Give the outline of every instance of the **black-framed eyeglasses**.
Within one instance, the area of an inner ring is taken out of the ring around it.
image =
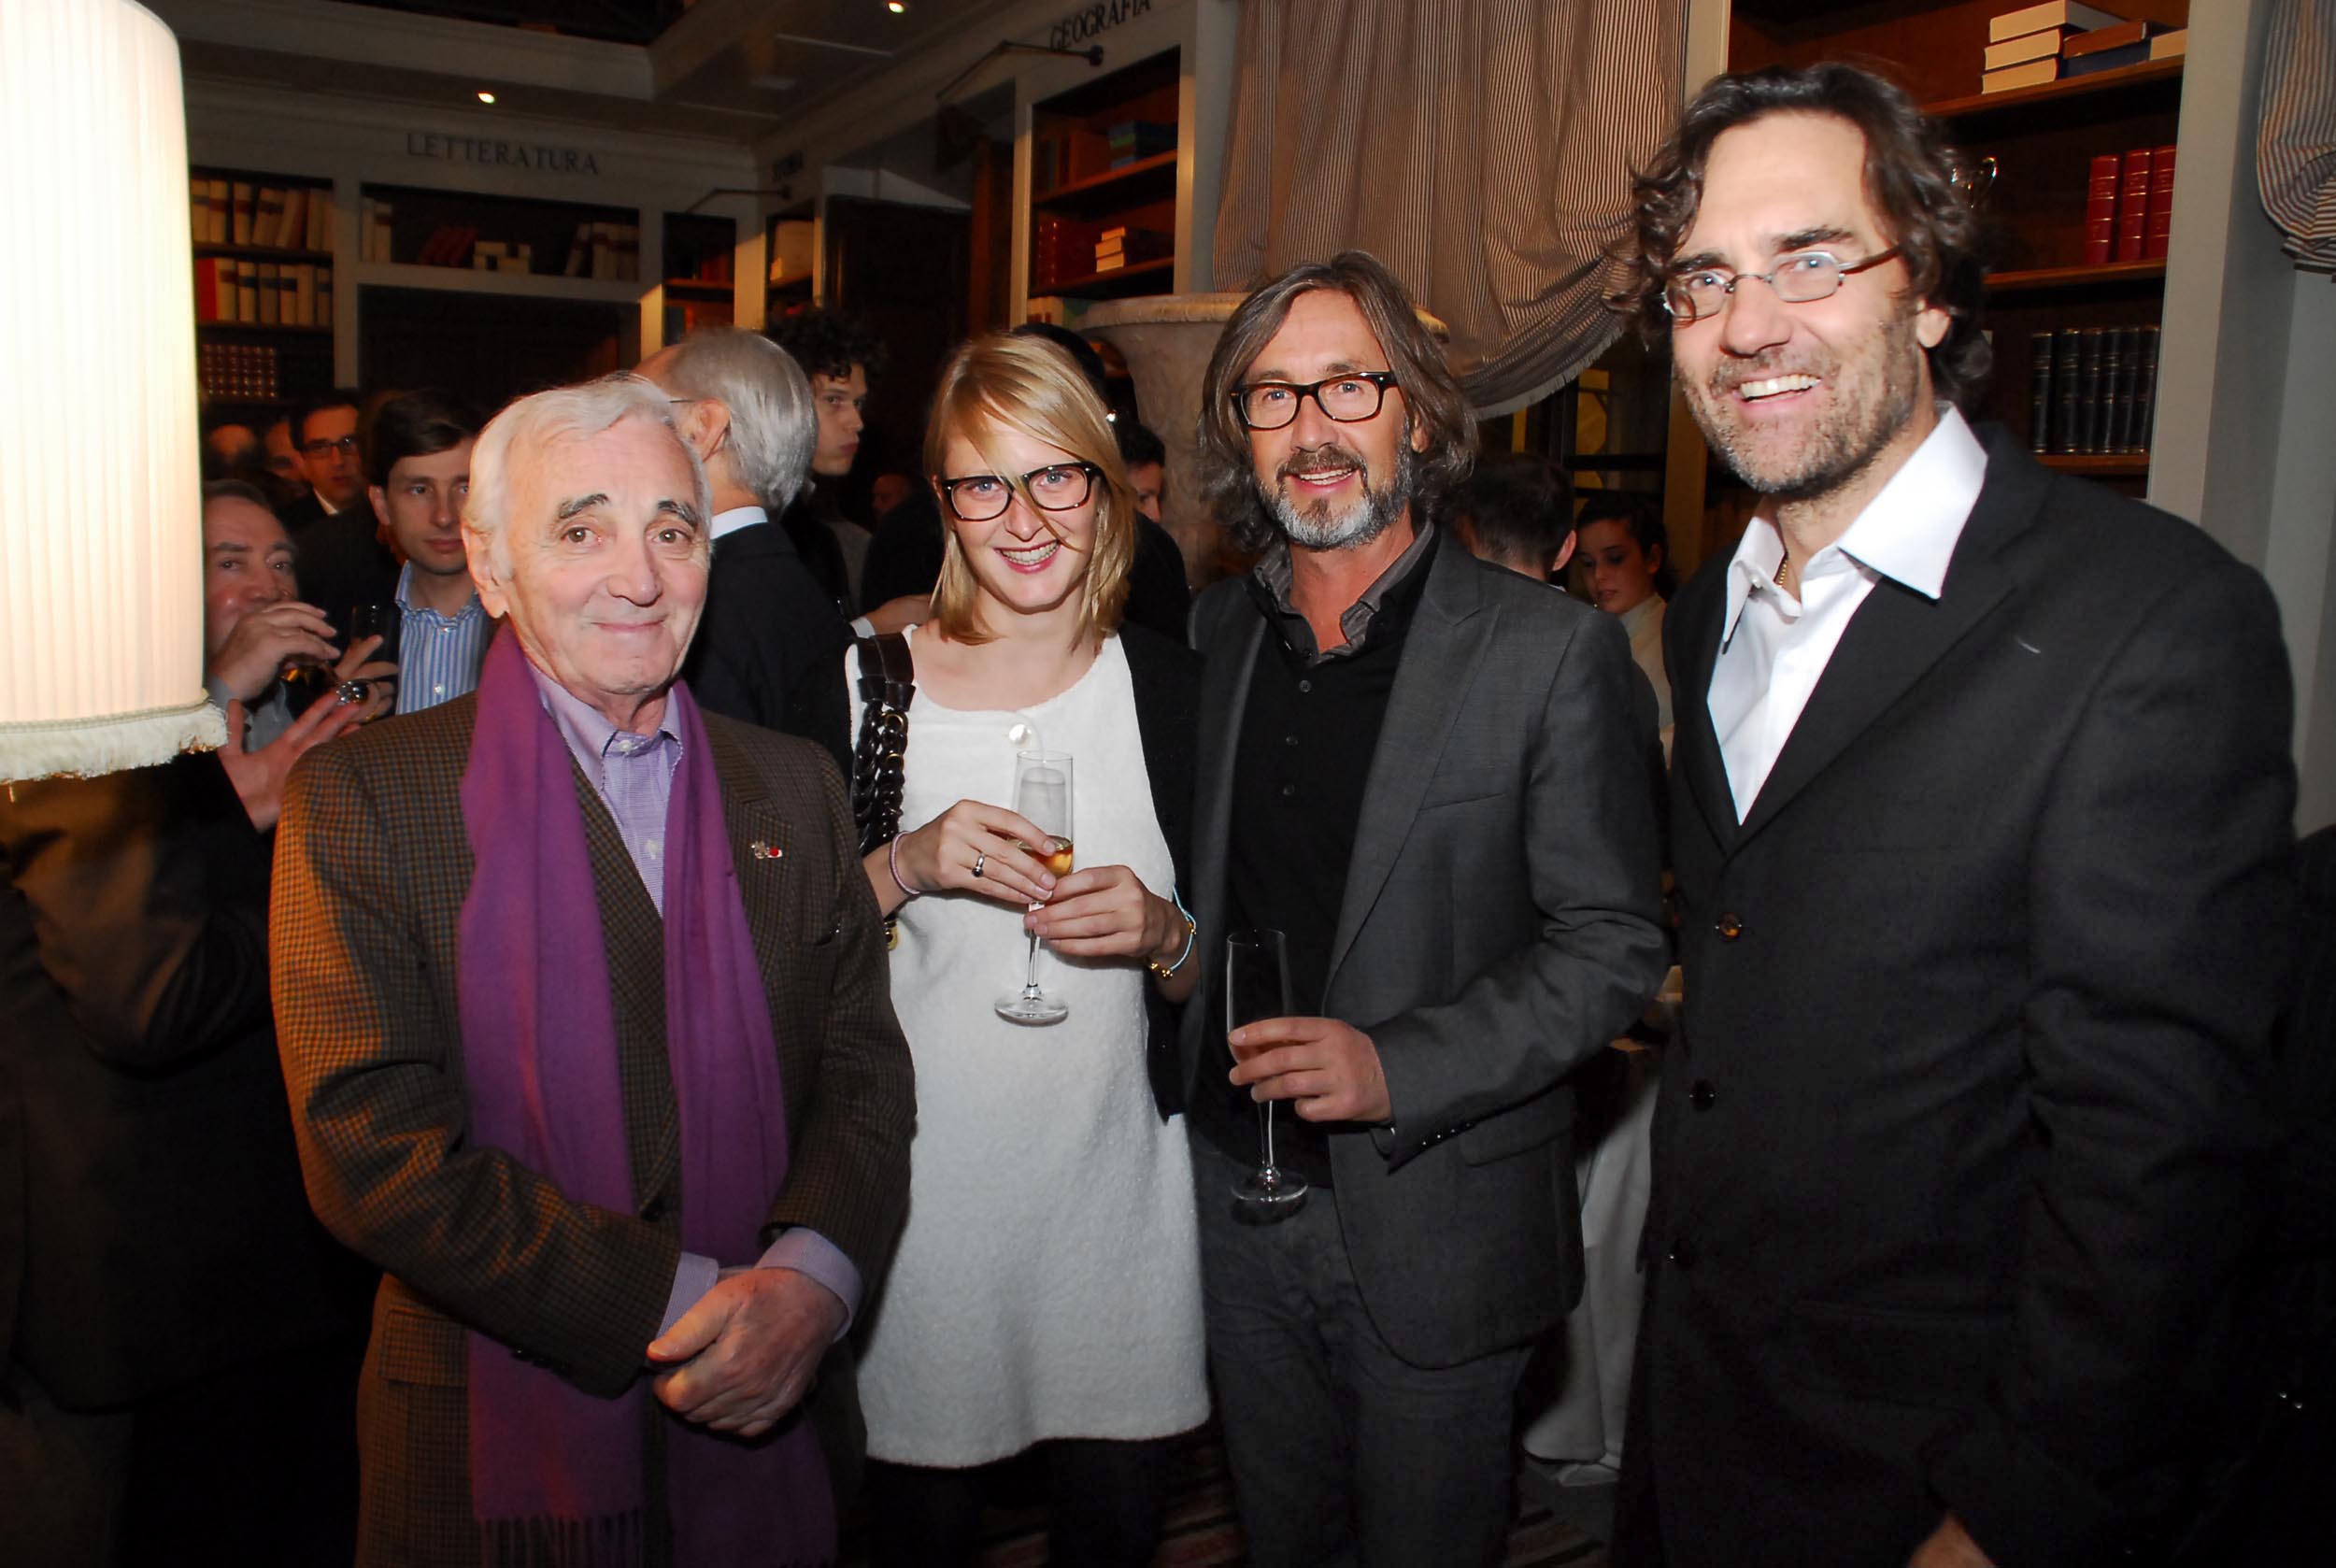
[[[1387,392],[1400,383],[1392,371],[1350,372],[1307,384],[1265,380],[1236,389],[1231,394],[1236,413],[1247,430],[1271,430],[1285,427],[1294,421],[1303,401],[1311,396],[1327,419],[1338,422],[1360,422],[1377,416]]]
[[[1051,464],[1016,477],[983,474],[954,478],[934,477],[950,510],[961,520],[971,522],[993,520],[1006,511],[1018,489],[1040,510],[1053,512],[1068,511],[1087,503],[1102,469],[1088,463]]]
[[[1758,280],[1768,285],[1780,302],[1789,304],[1814,303],[1837,293],[1845,278],[1878,266],[1900,256],[1902,248],[1891,247],[1861,262],[1847,264],[1830,251],[1811,249],[1789,255],[1769,273],[1729,273],[1721,269],[1700,268],[1674,275],[1664,287],[1663,304],[1675,321],[1685,324],[1718,314],[1742,281]]]
[[[304,443],[300,449],[307,457],[320,460],[335,452],[355,453],[360,446],[359,438],[354,433],[335,439],[320,439]]]

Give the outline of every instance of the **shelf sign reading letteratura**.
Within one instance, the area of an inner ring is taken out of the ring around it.
[[[1088,5],[1056,21],[1050,30],[1049,46],[1055,49],[1067,49],[1086,42],[1115,26],[1151,10],[1151,0],[1099,0],[1099,3]]]
[[[599,175],[595,154],[590,150],[513,142],[489,138],[408,131],[406,149],[409,156],[556,174]]]

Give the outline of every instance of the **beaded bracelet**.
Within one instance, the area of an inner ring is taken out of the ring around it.
[[[1172,887],[1171,898],[1188,926],[1188,936],[1184,948],[1173,963],[1162,967],[1157,961],[1147,960],[1147,968],[1162,981],[1171,981],[1189,960],[1193,952],[1197,936],[1197,923],[1183,904],[1179,892]]]
[[[904,879],[898,867],[897,857],[900,836],[896,834],[891,840],[888,853],[888,864],[891,877],[905,897],[911,900],[923,896],[923,892],[909,886]]]

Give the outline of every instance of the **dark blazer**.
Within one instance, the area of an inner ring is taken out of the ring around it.
[[[205,1376],[353,1330],[363,1280],[306,1212],[269,1018],[266,948],[267,851],[212,754],[102,777],[17,785],[0,807],[0,1361],[24,1367],[58,1403],[75,1410],[124,1405]]]
[[[1123,624],[1118,634],[1129,663],[1142,748],[1156,819],[1168,847],[1179,891],[1192,887],[1192,810],[1203,665],[1199,654],[1139,624]],[[1181,1110],[1184,1101],[1177,1037],[1184,1009],[1164,1000],[1157,986],[1146,986],[1148,1025],[1147,1066],[1156,1107],[1163,1119]],[[1196,934],[1194,958],[1206,973],[1205,957]],[[1181,892],[1189,907],[1192,893]]]
[[[596,1394],[617,1395],[637,1377],[666,1305],[677,1259],[677,1124],[664,1053],[661,923],[610,818],[579,771],[574,780],[584,810],[610,971],[636,1212],[617,1215],[572,1201],[502,1152],[465,1143],[456,921],[473,868],[458,798],[477,706],[471,697],[373,726],[303,759],[289,785],[278,851],[275,975],[285,1067],[311,1201],[334,1232],[386,1270],[361,1389],[362,1561],[408,1566],[480,1561],[467,1477],[466,1329],[480,1329]],[[808,744],[707,715],[705,720],[781,1061],[790,1127],[790,1176],[769,1210],[770,1228],[811,1227],[853,1261],[873,1300],[904,1215],[913,1103],[910,1062],[890,1003],[881,925],[856,854],[839,778]],[[820,1379],[820,1399],[850,1401],[853,1380],[841,1346]],[[822,1433],[857,1423],[848,1410]]]
[[[401,564],[394,551],[382,540],[379,522],[365,498],[338,514],[327,514],[312,492],[287,509],[282,518],[295,547],[295,573],[303,601],[320,608],[339,633],[347,634],[349,611],[356,605],[387,603],[393,598]]]
[[[1331,1140],[1340,1217],[1355,1277],[1375,1325],[1397,1354],[1421,1366],[1447,1366],[1524,1342],[1558,1321],[1580,1290],[1580,1245],[1572,1175],[1573,1095],[1561,1080],[1636,1018],[1665,969],[1654,817],[1634,713],[1627,637],[1614,619],[1450,547],[1437,549],[1406,639],[1362,804],[1321,1013],[1360,1026],[1377,1045],[1395,1113],[1393,1129]],[[1208,660],[1203,688],[1193,908],[1213,959],[1225,940],[1226,862],[1240,716],[1268,628],[1237,579],[1208,589],[1194,606],[1194,644]],[[1181,1035],[1187,1085],[1202,1066],[1205,1009],[1189,1006]]]
[[[1999,430],[1988,431],[1987,477],[1936,603],[1884,578],[1859,607],[1748,816],[1738,823],[1706,699],[1717,651],[1728,562],[1715,559],[1676,598],[1665,627],[1676,706],[1672,843],[1682,906],[1686,1013],[1659,1098],[1645,1304],[1616,1561],[1699,1564],[1899,1563],[1950,1508],[1998,1563],[2071,1566],[2162,1545],[2161,1517],[2220,1439],[2204,1408],[2227,1365],[2228,1283],[2268,1210],[2270,1039],[2291,938],[2289,681],[2273,604],[2260,578],[2188,524],[2043,468]]]
[[[847,692],[834,677],[844,649],[852,640],[849,626],[806,567],[781,525],[774,520],[737,529],[716,541],[705,606],[685,664],[685,677],[704,708],[746,722],[801,736],[822,746],[847,772],[850,766]]]

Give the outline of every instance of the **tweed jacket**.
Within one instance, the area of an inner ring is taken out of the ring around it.
[[[273,948],[282,1054],[310,1201],[332,1232],[385,1270],[359,1398],[363,1489],[360,1561],[405,1565],[479,1561],[467,1480],[466,1330],[481,1331],[594,1394],[619,1395],[639,1376],[675,1280],[679,1198],[677,1106],[664,1057],[662,925],[606,810],[577,771],[606,948],[635,1211],[621,1215],[573,1201],[501,1150],[470,1146],[465,1133],[456,923],[473,867],[458,796],[477,707],[468,697],[368,729],[312,753],[293,771],[279,834]],[[813,745],[703,714],[780,1058],[790,1128],[791,1171],[769,1211],[767,1234],[798,1224],[817,1231],[852,1260],[872,1297],[905,1214],[913,1071],[889,998],[881,925],[856,857],[840,778]],[[849,1399],[851,1377],[829,1367],[822,1397]]]

